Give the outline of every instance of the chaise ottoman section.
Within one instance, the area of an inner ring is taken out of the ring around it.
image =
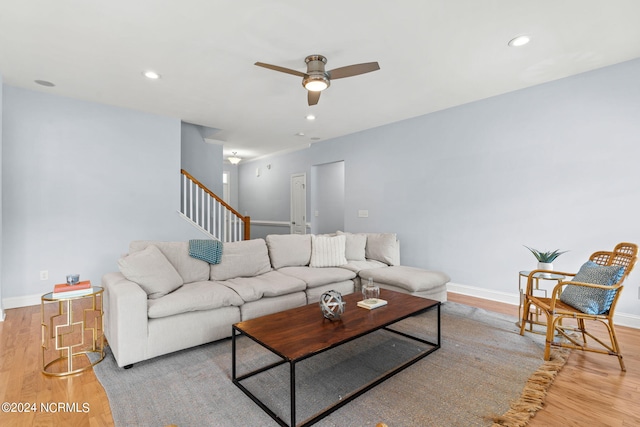
[[[376,285],[382,288],[410,294],[443,302],[447,302],[447,293],[446,284],[450,281],[450,277],[444,273],[437,271],[426,270],[418,268],[406,266],[391,266],[383,268],[376,268],[359,271],[359,275],[364,284],[371,277]]]

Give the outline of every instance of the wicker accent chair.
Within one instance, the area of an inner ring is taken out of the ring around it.
[[[623,282],[632,270],[637,259],[638,245],[631,243],[619,243],[611,252],[599,251],[592,254],[589,260],[599,266],[618,266],[623,267],[623,271],[618,271],[617,281],[612,281],[611,285],[597,284],[574,281],[576,276],[583,272],[571,273],[554,271],[553,273],[574,277],[573,281],[561,281],[554,287],[550,299],[532,295],[533,285],[533,274],[540,272],[551,272],[543,270],[534,270],[528,277],[523,309],[520,334],[524,335],[526,323],[532,305],[545,314],[547,321],[546,340],[544,358],[549,361],[551,346],[562,347],[617,356],[622,372],[626,370],[615,332],[614,321],[614,313],[617,302],[623,287]],[[608,295],[608,300],[602,308],[604,312],[596,313],[585,313],[590,310],[579,309],[561,300],[563,292],[570,285],[574,285],[570,292],[579,291],[594,292]],[[605,342],[603,336],[596,337],[586,329],[587,321],[596,321],[605,325],[609,336],[609,343]],[[577,326],[563,324],[564,319],[576,319]],[[557,333],[561,340],[553,340]],[[587,337],[593,341],[587,344]],[[610,270],[620,270],[614,268]]]

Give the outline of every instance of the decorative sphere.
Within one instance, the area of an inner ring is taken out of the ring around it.
[[[339,319],[341,314],[344,313],[345,303],[342,299],[342,296],[339,292],[332,290],[322,293],[319,303],[322,312],[324,317],[330,320],[335,320]]]

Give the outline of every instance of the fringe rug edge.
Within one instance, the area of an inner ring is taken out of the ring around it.
[[[555,379],[557,375],[564,366],[571,352],[568,348],[552,349],[549,361],[545,361],[538,370],[531,375],[525,385],[520,397],[510,405],[510,409],[502,415],[491,417],[494,423],[492,427],[525,427],[538,410],[542,409],[544,400],[550,387]]]

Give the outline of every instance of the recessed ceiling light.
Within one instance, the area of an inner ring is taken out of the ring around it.
[[[301,137],[305,135],[303,132],[299,132],[294,135],[299,136]]]
[[[312,114],[308,114],[306,117],[307,120],[312,121],[316,119],[316,116]]]
[[[142,74],[146,77],[153,80],[158,79],[161,77],[157,72],[149,70],[150,71],[146,71]]]
[[[35,83],[41,85],[41,86],[50,87],[54,87],[55,85],[55,84],[49,81],[41,80],[34,80]]]
[[[530,37],[525,35],[515,37],[508,42],[508,45],[514,47],[518,47],[523,46],[530,42]]]

